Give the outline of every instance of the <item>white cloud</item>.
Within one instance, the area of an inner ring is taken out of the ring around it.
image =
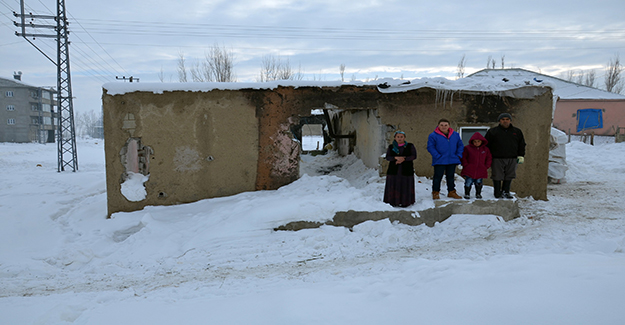
[[[241,81],[254,81],[259,70],[262,56],[270,54],[288,58],[293,66],[301,66],[310,79],[338,80],[338,66],[343,63],[359,79],[379,77],[421,77],[440,76],[455,77],[456,66],[462,55],[466,55],[466,72],[485,68],[488,55],[496,60],[499,68],[502,55],[508,67],[522,67],[547,73],[604,66],[615,53],[625,54],[625,23],[620,15],[625,9],[625,2],[613,0],[598,3],[530,0],[521,2],[481,1],[447,1],[440,3],[414,1],[254,0],[235,0],[127,1],[112,0],[105,2],[69,2],[71,37],[72,71],[92,80],[74,91],[77,101],[89,102],[76,107],[99,107],[102,79],[114,81],[116,75],[132,75],[144,82],[157,82],[161,68],[166,79],[177,81],[176,62],[179,51],[191,60],[203,57],[206,49],[216,43],[235,51],[235,72]],[[3,59],[0,75],[9,78],[14,70],[22,70],[28,82],[44,85],[56,85],[56,68],[26,41],[14,36],[15,28],[12,24],[12,3],[7,2],[1,9],[0,55]],[[51,41],[35,40],[36,44],[48,43],[44,50],[56,57],[54,47],[49,45]],[[33,1],[31,11],[49,13],[48,9]]]

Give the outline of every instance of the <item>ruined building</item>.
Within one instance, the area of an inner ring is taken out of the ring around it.
[[[435,128],[439,119],[447,118],[466,140],[474,131],[483,131],[497,124],[496,117],[505,111],[513,116],[513,124],[523,130],[527,144],[526,162],[519,170],[514,189],[519,196],[546,199],[549,141],[552,110],[552,89],[544,84],[535,85],[528,82],[521,85],[492,83],[478,84],[455,82],[440,78],[406,82],[398,80],[379,81],[375,84],[346,84],[338,82],[213,83],[169,84],[111,83],[104,86],[103,100],[108,206],[108,213],[138,210],[148,205],[170,205],[235,194],[246,191],[276,189],[299,178],[300,145],[290,130],[303,118],[311,115],[311,110],[323,110],[334,148],[343,154],[355,154],[369,167],[384,170],[382,158],[395,130],[400,129],[406,133],[408,141],[414,143],[418,152],[415,168],[416,175],[432,177],[431,157],[426,150],[427,137]],[[138,176],[144,193],[137,198],[122,194],[122,186]]]

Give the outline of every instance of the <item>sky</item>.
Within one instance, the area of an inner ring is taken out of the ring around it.
[[[502,59],[506,68],[523,68],[555,76],[563,76],[569,71],[596,71],[598,87],[603,87],[604,66],[617,55],[625,55],[625,22],[622,18],[625,2],[617,0],[594,2],[548,1],[503,2],[499,1],[395,1],[265,0],[97,1],[70,1],[66,2],[70,26],[70,60],[75,111],[84,112],[101,109],[102,83],[123,81],[115,79],[132,76],[142,82],[178,82],[177,61],[182,53],[188,66],[201,61],[209,48],[216,45],[234,54],[234,70],[238,81],[253,82],[258,80],[263,57],[270,56],[289,62],[292,68],[302,72],[305,80],[340,81],[340,65],[345,64],[344,80],[369,80],[388,77],[410,79],[425,77],[456,78],[458,62],[465,56],[465,75],[485,68],[490,56],[500,68]],[[0,0],[0,77],[11,78],[14,71],[23,71],[23,82],[40,86],[56,86],[56,67],[26,40],[15,35],[13,11],[19,11],[19,0]],[[26,11],[46,15],[56,15],[56,3],[50,0],[25,0]],[[51,57],[56,58],[55,40],[42,38],[31,41]],[[51,30],[39,29],[39,33],[51,33]],[[38,19],[38,25],[50,22]]]

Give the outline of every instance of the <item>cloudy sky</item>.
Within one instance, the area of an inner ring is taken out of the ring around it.
[[[618,54],[625,60],[625,0],[587,1],[485,1],[357,0],[188,0],[166,1],[127,0],[89,1],[66,0],[71,33],[70,57],[75,111],[82,112],[101,109],[101,85],[122,76],[139,78],[143,82],[178,82],[177,61],[181,53],[189,66],[204,59],[207,50],[216,44],[233,52],[237,81],[258,81],[262,58],[271,55],[288,61],[293,69],[300,69],[308,80],[339,80],[340,64],[345,64],[345,79],[365,80],[386,77],[410,79],[439,76],[455,79],[459,61],[465,56],[466,74],[485,68],[489,57],[494,58],[499,69],[503,57],[505,68],[523,68],[559,77],[570,71],[597,71],[597,86],[603,87],[604,66]],[[19,11],[19,0],[0,0],[0,77],[11,78],[14,71],[23,71],[23,82],[41,86],[56,86],[56,67],[25,39],[15,36],[14,11]],[[56,0],[25,0],[26,12],[56,16]],[[52,58],[56,58],[55,40],[39,38],[31,41]],[[30,32],[54,33],[50,30],[30,28]],[[36,20],[37,24],[50,24],[45,20]]]

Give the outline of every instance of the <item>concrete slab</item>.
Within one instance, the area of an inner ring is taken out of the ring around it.
[[[435,208],[419,211],[400,210],[382,211],[355,211],[353,210],[336,212],[332,220],[329,220],[324,223],[320,222],[300,221],[292,222],[274,229],[275,231],[284,230],[296,231],[304,229],[320,228],[322,225],[341,226],[351,229],[356,225],[368,221],[376,221],[387,219],[391,222],[397,222],[408,225],[415,226],[423,224],[432,227],[438,222],[443,222],[452,215],[457,214],[485,214],[501,216],[505,222],[520,217],[520,213],[517,200],[475,200],[473,201],[440,201]]]

